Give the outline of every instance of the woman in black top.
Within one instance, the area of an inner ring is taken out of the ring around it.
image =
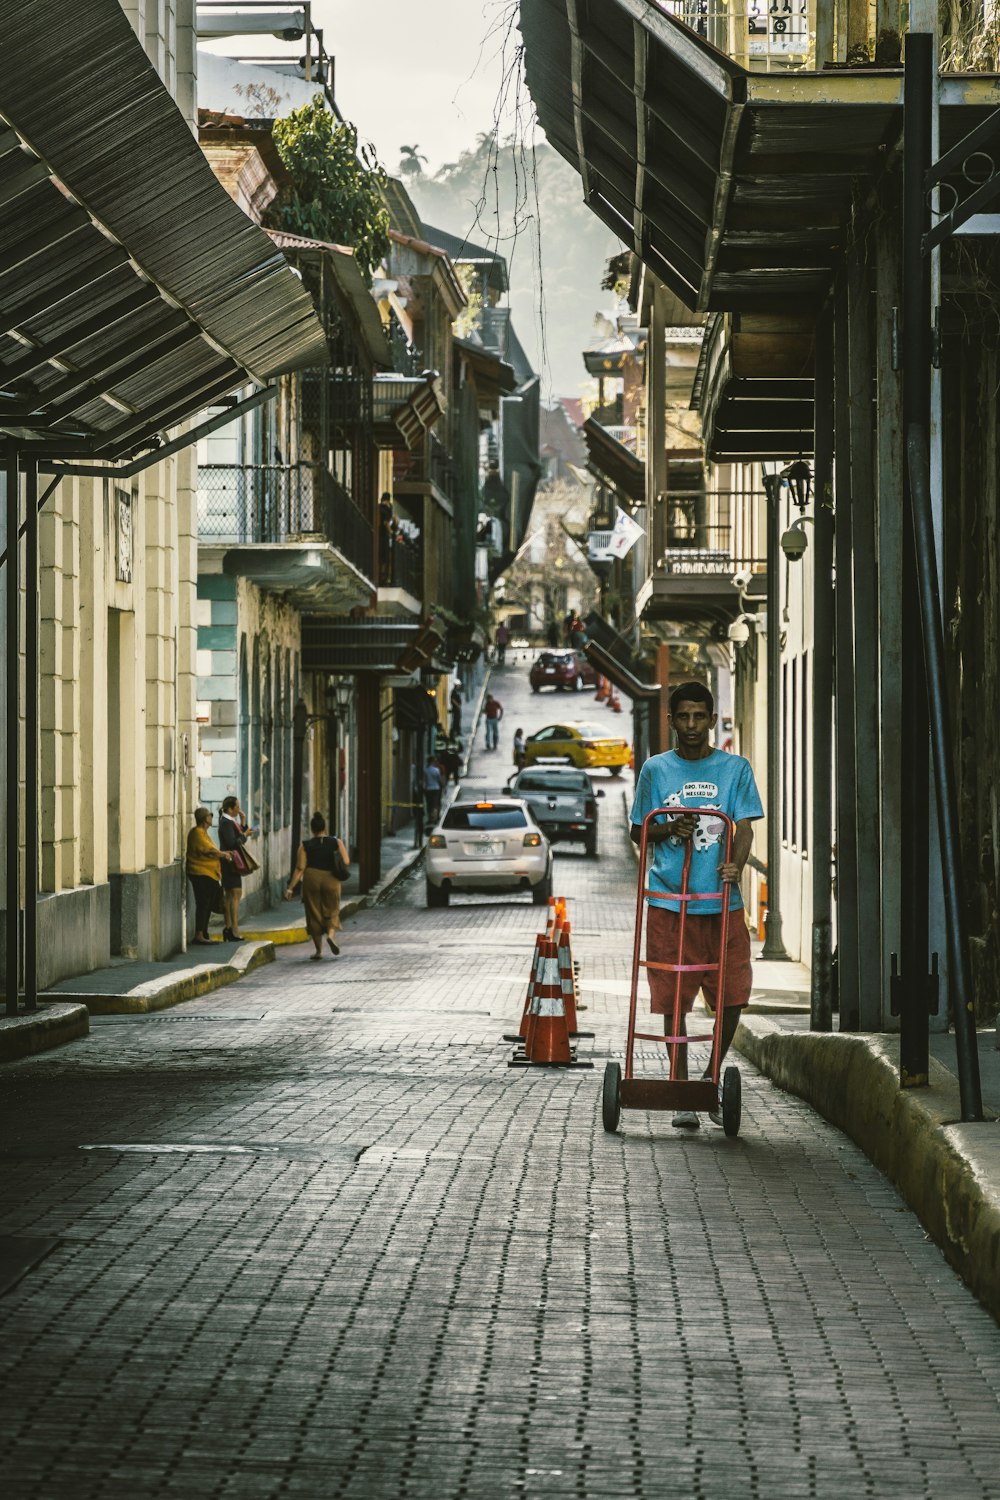
[[[347,849],[339,838],[326,835],[326,820],[317,811],[309,822],[313,837],[299,845],[295,869],[284,897],[290,899],[297,884],[302,881],[307,930],[315,945],[315,953],[309,957],[314,961],[322,959],[322,942],[325,937],[331,952],[336,957],[340,951],[334,936],[341,928],[339,911],[341,884],[350,863]],[[339,865],[341,878],[336,873]]]

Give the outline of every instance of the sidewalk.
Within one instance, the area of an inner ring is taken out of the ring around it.
[[[979,1055],[986,1123],[962,1124],[954,1033],[932,1033],[928,1086],[904,1091],[899,1085],[899,1035],[810,1031],[810,969],[801,963],[760,960],[760,944],[754,940],[753,989],[733,1047],[781,1088],[799,1097],[851,1139],[896,1186],[948,1260],[984,1304],[1000,1319],[1000,1056],[997,1033],[979,1032]],[[622,795],[625,819],[630,802],[630,789]]]
[[[108,967],[62,980],[40,996],[38,1010],[0,1018],[0,1064],[16,1061],[88,1035],[90,1015],[143,1014],[160,1011],[227,986],[275,958],[275,948],[308,941],[301,900],[250,916],[243,924],[242,942],[214,942],[210,948],[195,948],[160,961],[114,960]],[[382,879],[367,894],[348,894],[340,913],[346,919],[379,901],[403,879],[422,856],[423,844],[414,850],[411,826],[382,840]],[[444,796],[455,796],[454,785]]]

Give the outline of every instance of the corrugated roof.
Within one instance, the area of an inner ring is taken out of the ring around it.
[[[897,137],[902,124],[902,70],[771,74],[749,73],[651,0],[520,0],[526,79],[548,141],[581,173],[586,203],[688,307],[703,310],[780,310],[791,302],[820,303],[843,248],[856,182],[881,170],[885,146]],[[966,76],[941,79],[941,145],[947,146],[995,106],[995,78]]]
[[[328,363],[325,339],[310,298],[273,243],[228,197],[134,34],[117,0],[47,0],[42,24],[37,4],[10,0],[3,11],[4,37],[0,55],[0,115],[10,128],[0,132],[0,200],[5,212],[5,234],[0,256],[0,424],[10,432],[65,440],[66,451],[121,455],[241,385],[269,379],[287,369]]]

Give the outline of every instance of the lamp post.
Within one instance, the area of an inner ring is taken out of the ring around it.
[[[767,867],[768,903],[765,921],[765,938],[760,957],[766,960],[787,960],[789,956],[783,944],[780,905],[780,863],[781,857],[780,812],[781,803],[780,686],[779,584],[780,580],[780,519],[779,504],[782,476],[765,474],[763,478],[767,508],[767,582],[766,605],[767,637]]]

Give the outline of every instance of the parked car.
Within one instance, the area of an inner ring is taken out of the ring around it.
[[[535,904],[546,905],[552,893],[552,849],[529,805],[523,800],[513,798],[494,801],[457,801],[448,809],[429,837],[425,861],[427,907],[448,906],[452,891],[483,892],[530,890]]]
[[[595,790],[588,775],[582,771],[563,766],[540,766],[521,770],[508,784],[508,789],[514,797],[524,800],[528,804],[549,841],[583,842],[588,856],[596,856],[598,849],[598,815],[597,798],[605,796],[602,790]]]
[[[531,688],[535,692],[546,686],[551,686],[559,690],[570,688],[580,692],[585,686],[595,686],[598,678],[596,670],[582,653],[572,650],[544,651],[531,666],[529,677]]]
[[[527,738],[524,764],[529,765],[545,760],[557,760],[587,770],[605,766],[615,777],[630,763],[630,745],[622,738],[607,735],[604,731],[589,723],[570,722],[546,727]]]

